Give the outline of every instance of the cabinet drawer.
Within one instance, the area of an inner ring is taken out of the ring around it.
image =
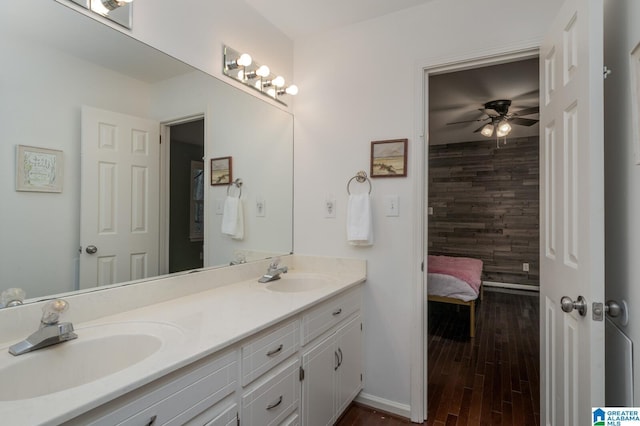
[[[285,419],[298,408],[300,395],[299,369],[300,363],[299,359],[295,358],[278,368],[276,372],[267,376],[252,389],[246,392],[242,398],[242,408],[241,423],[247,425],[263,425],[268,426],[277,425]]]
[[[228,408],[209,422],[204,425],[206,426],[235,426],[237,423],[237,406],[238,405],[234,404]]]
[[[299,426],[300,424],[300,418],[297,412],[295,412],[282,422],[279,426]]]
[[[148,424],[155,416],[155,425],[181,425],[217,402],[234,392],[237,385],[237,350],[212,359],[197,362],[192,365],[174,372],[165,377],[140,388],[69,422],[74,425],[135,425]]]
[[[301,345],[305,345],[341,321],[360,309],[361,305],[361,291],[359,287],[349,291],[342,295],[323,303],[319,306],[308,311],[302,318],[302,328]]]
[[[299,322],[296,320],[280,327],[243,345],[241,349],[242,365],[242,384],[244,387],[275,366],[289,357],[297,351],[299,347]]]

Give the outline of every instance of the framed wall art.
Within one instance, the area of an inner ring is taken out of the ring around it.
[[[370,177],[407,177],[407,149],[408,139],[395,139],[393,140],[371,141],[371,158]]]
[[[46,192],[61,193],[63,188],[63,180],[64,166],[63,151],[22,145],[17,145],[16,150],[16,191],[41,192]]]
[[[211,185],[229,185],[232,181],[232,157],[223,157],[215,158],[211,159]]]

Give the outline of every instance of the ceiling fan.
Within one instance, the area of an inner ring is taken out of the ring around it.
[[[539,112],[539,106],[523,109],[512,113],[508,112],[512,102],[511,100],[493,100],[484,104],[484,108],[479,110],[488,116],[479,119],[447,123],[449,125],[476,122],[483,122],[488,121],[488,123],[482,125],[473,132],[481,132],[483,136],[491,137],[495,131],[497,137],[503,137],[508,135],[512,129],[511,124],[527,126],[531,126],[540,120],[528,118],[521,117],[523,116],[535,114]]]

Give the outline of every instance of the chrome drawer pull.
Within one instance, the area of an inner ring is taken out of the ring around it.
[[[282,403],[283,397],[282,395],[281,395],[278,400],[278,401],[272,404],[267,406],[266,409],[269,410],[276,408],[278,406]]]
[[[275,355],[279,353],[283,348],[283,344],[280,344],[278,348],[270,351],[269,352],[268,351],[266,355],[270,357]]]
[[[340,315],[342,311],[342,309],[340,308],[336,310],[331,314],[334,316]]]

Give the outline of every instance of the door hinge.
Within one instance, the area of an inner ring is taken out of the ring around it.
[[[162,137],[163,136],[159,135],[159,143],[162,144]]]
[[[610,69],[605,65],[603,69],[603,78],[606,80],[608,76],[612,73],[612,70]]]
[[[305,376],[305,374],[304,370],[302,366],[300,366],[299,369],[299,381],[303,381]]]
[[[360,379],[362,383],[363,380],[363,376],[364,375],[360,374]]]
[[[239,413],[237,411],[236,416],[236,417],[237,423],[236,421],[237,426],[241,426],[240,425]]]
[[[363,325],[361,321],[360,328],[362,332],[363,330]]]
[[[424,262],[422,262],[421,265],[421,271],[424,272]]]

